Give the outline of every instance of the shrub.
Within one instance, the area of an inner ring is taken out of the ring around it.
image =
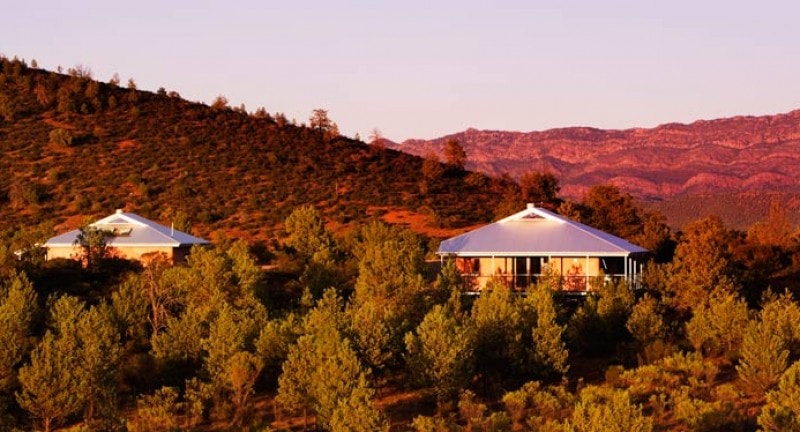
[[[141,396],[137,401],[135,414],[132,420],[128,424],[128,429],[130,432],[149,431],[157,430],[162,431],[169,431],[178,430],[179,426],[178,421],[178,414],[181,408],[178,399],[178,393],[176,389],[172,387],[162,387],[153,394]]]
[[[705,302],[696,308],[694,315],[686,326],[686,336],[696,351],[708,357],[724,356],[730,359],[737,359],[744,332],[748,322],[748,311],[746,303],[733,294],[718,292]]]
[[[758,418],[758,424],[766,431],[777,431],[800,430],[800,362],[795,362],[782,376],[778,383],[778,388],[772,391],[767,394],[767,402]]]

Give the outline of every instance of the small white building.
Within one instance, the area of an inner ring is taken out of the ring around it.
[[[566,291],[585,292],[591,290],[591,279],[601,276],[612,279],[625,278],[633,288],[637,286],[642,264],[647,257],[648,251],[623,239],[574,221],[529,203],[526,209],[494,223],[443,241],[436,253],[443,259],[455,259],[457,267],[465,278],[471,281],[475,289],[482,289],[490,279],[499,278],[515,289],[524,289],[544,276],[558,277],[559,288]]]
[[[114,257],[136,260],[140,260],[143,255],[157,252],[164,253],[172,263],[184,262],[193,245],[210,245],[208,241],[157,223],[135,214],[118,210],[113,214],[89,225],[106,233],[107,246]],[[76,241],[80,231],[76,229],[47,240],[45,244],[48,260],[57,258],[80,259],[81,251]]]

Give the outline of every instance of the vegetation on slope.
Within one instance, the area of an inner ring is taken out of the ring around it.
[[[119,207],[159,221],[190,221],[195,234],[206,236],[215,231],[267,239],[295,206],[312,203],[323,211],[331,223],[342,224],[368,219],[374,208],[403,209],[425,216],[431,227],[457,227],[488,220],[507,183],[445,165],[434,175],[422,175],[423,159],[339,136],[323,110],[316,110],[307,127],[260,109],[249,115],[243,108],[230,108],[222,96],[210,106],[183,100],[175,93],[161,89],[155,93],[138,90],[132,79],[123,87],[116,78],[105,84],[94,80],[87,69],[79,67],[62,74],[27,67],[23,61],[2,58],[0,64],[0,203],[0,230],[14,230],[44,222],[77,226],[85,216],[105,215]]]

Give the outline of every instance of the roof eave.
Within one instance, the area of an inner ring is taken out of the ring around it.
[[[437,251],[436,255],[453,255],[469,257],[489,257],[493,256],[498,257],[545,256],[574,256],[578,257],[593,256],[626,256],[634,254],[644,254],[649,252],[645,251],[615,251],[617,252],[601,251],[573,252],[553,251],[519,252],[503,252],[497,251],[493,252],[483,251],[471,251],[467,252],[453,251]]]

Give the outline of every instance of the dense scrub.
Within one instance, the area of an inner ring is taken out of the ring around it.
[[[185,266],[171,267],[155,256],[147,267],[104,257],[88,268],[64,259],[45,262],[34,252],[3,264],[0,283],[0,391],[0,427],[51,429],[65,425],[92,430],[140,430],[303,429],[345,431],[406,430],[429,431],[492,430],[601,431],[648,430],[783,430],[796,427],[800,336],[800,307],[792,291],[771,291],[757,281],[779,274],[798,274],[797,235],[766,219],[745,236],[728,230],[716,220],[699,220],[679,239],[673,260],[651,264],[646,274],[647,292],[631,292],[626,285],[595,282],[595,292],[581,301],[560,296],[544,280],[520,297],[498,280],[479,296],[463,295],[463,284],[453,265],[446,265],[434,280],[425,276],[425,241],[410,231],[376,222],[362,225],[350,237],[336,239],[314,207],[304,205],[288,215],[283,245],[271,251],[276,268],[266,271],[258,267],[245,241],[227,241],[194,250]],[[748,260],[741,251],[759,247],[771,249],[777,261]],[[587,199],[573,207],[578,216],[603,213],[601,203]],[[407,394],[411,405],[397,407],[392,395]],[[628,220],[642,210],[630,202],[633,214],[617,221]],[[609,230],[626,230],[609,218]]]

